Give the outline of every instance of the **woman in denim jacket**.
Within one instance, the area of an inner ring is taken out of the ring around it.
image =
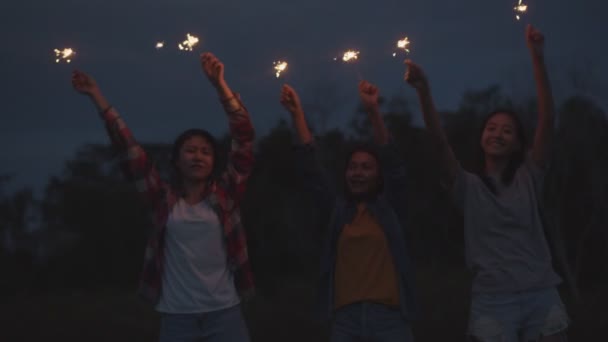
[[[324,173],[316,157],[316,149],[297,93],[287,85],[282,88],[281,103],[291,114],[299,142],[297,149],[297,170],[304,188],[313,193],[319,209],[332,211],[327,238],[321,261],[321,281],[319,291],[320,302],[323,317],[332,319],[331,342],[367,340],[381,342],[402,341],[413,341],[410,323],[414,315],[413,290],[413,272],[409,261],[404,234],[405,224],[405,166],[402,160],[395,152],[379,111],[378,100],[378,88],[363,80],[359,85],[359,95],[372,123],[375,144],[357,146],[350,152],[344,174],[344,194],[338,194]]]

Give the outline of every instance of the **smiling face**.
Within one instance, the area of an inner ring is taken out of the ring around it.
[[[175,165],[183,180],[195,183],[208,180],[213,170],[214,162],[214,155],[213,146],[202,136],[195,135],[185,140],[179,149],[179,153]]]
[[[375,157],[369,153],[362,151],[358,151],[353,153],[347,167],[345,176],[348,189],[351,194],[356,196],[367,195],[377,191],[379,184],[379,168],[378,163]]]
[[[514,152],[521,148],[521,143],[519,136],[518,128],[513,118],[508,114],[499,112],[495,114],[487,121],[482,134],[480,143],[483,151],[487,158],[501,159],[510,157]]]

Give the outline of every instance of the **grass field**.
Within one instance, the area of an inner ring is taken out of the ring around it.
[[[22,294],[3,298],[0,302],[0,342],[54,341],[71,342],[79,341],[98,342],[157,341],[159,322],[159,315],[131,293],[89,292],[77,292],[69,294]],[[313,312],[315,300],[315,285],[312,281],[295,278],[277,279],[276,290],[272,295],[259,295],[243,307],[253,341],[326,341],[328,334],[327,326],[316,320]],[[421,312],[420,319],[414,323],[414,331],[417,341],[463,341],[468,312],[468,285],[459,269],[451,272],[421,272],[418,277]],[[575,306],[570,304],[569,310],[573,322],[570,333],[570,341],[608,341],[608,295],[604,289],[591,293],[585,293],[583,302]]]

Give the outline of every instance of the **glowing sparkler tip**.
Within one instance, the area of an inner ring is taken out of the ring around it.
[[[155,48],[158,49],[162,49],[164,46],[165,42],[164,41],[160,41],[156,43]]]
[[[67,63],[71,63],[71,61],[76,53],[72,48],[65,48],[61,50],[59,49],[55,49],[53,50],[55,54],[55,61],[56,63],[60,63],[63,59]]]
[[[409,49],[410,43],[410,41],[408,37],[404,37],[403,39],[397,41],[397,48],[406,52],[407,53],[411,52],[410,51]],[[393,55],[393,57],[395,57],[397,53],[395,52]]]
[[[344,62],[348,62],[353,61],[358,59],[359,51],[349,50],[345,52],[342,58],[342,59]]]
[[[279,78],[282,72],[283,72],[287,69],[288,63],[283,61],[277,61],[273,62],[275,73],[276,78]]]
[[[189,51],[193,51],[194,46],[198,44],[199,42],[199,38],[190,34],[191,33],[187,33],[186,38],[186,40],[179,44],[178,43],[178,48],[181,50]]]
[[[517,20],[520,20],[522,15],[526,13],[527,13],[528,5],[524,3],[523,4],[523,0],[519,0],[518,4],[514,7],[514,10],[516,14],[515,16]]]

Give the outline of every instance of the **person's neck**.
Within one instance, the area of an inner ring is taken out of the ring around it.
[[[362,204],[365,204],[370,201],[374,199],[377,195],[376,193],[363,193],[355,194],[350,193],[348,196],[349,200],[356,206],[358,206]]]
[[[500,177],[507,166],[508,162],[508,158],[499,158],[488,156],[486,156],[485,160],[484,171],[486,175],[491,176]]]
[[[184,192],[184,200],[189,204],[195,204],[201,201],[203,198],[205,190],[206,190],[207,182],[203,181],[190,182],[186,181],[183,188]]]

